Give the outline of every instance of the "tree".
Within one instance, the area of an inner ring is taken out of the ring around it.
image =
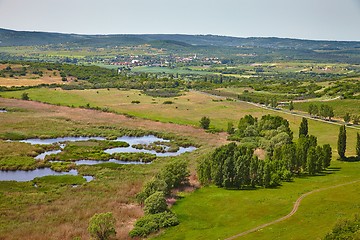
[[[316,165],[316,172],[321,172],[325,167],[324,168],[325,162],[324,157],[325,159],[323,148],[321,146],[317,146],[316,149],[317,158]]]
[[[154,214],[163,212],[167,210],[167,206],[165,196],[163,192],[155,192],[146,199],[144,203],[144,210],[145,214]]]
[[[200,122],[200,126],[204,129],[209,129],[210,123],[210,118],[205,116],[201,118]]]
[[[313,116],[317,116],[319,114],[319,110],[317,105],[313,104],[310,104],[308,108],[308,113]]]
[[[359,158],[360,160],[360,135],[358,132],[357,134],[356,148],[356,152],[357,158]]]
[[[307,136],[308,134],[308,123],[307,119],[303,117],[302,120],[302,121],[299,128],[299,137],[303,136]]]
[[[332,149],[330,145],[328,144],[324,144],[326,145],[323,145],[324,162],[323,166],[324,168],[328,168],[330,165],[330,164],[332,157]]]
[[[309,175],[314,175],[316,172],[317,156],[316,149],[313,147],[311,147],[308,152],[307,157],[307,168]]]
[[[25,93],[22,93],[21,98],[23,100],[29,100],[30,99],[27,92],[23,92]]]
[[[99,240],[106,240],[110,238],[111,236],[115,236],[116,234],[115,225],[116,221],[111,212],[96,214],[90,219],[89,223],[88,230],[92,238]]]
[[[353,124],[358,125],[360,121],[360,116],[358,115],[354,115],[353,118]]]
[[[228,122],[227,131],[228,134],[233,134],[234,132],[234,127],[232,122]]]
[[[338,138],[338,145],[337,143],[338,149],[338,153],[340,157],[340,159],[345,159],[346,145],[346,129],[345,125],[344,125],[340,127]]]
[[[293,101],[290,101],[289,105],[289,109],[290,111],[294,110],[294,108]]]
[[[345,123],[349,123],[351,119],[351,117],[349,113],[346,113],[344,117],[343,118]]]

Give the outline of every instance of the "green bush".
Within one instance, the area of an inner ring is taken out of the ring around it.
[[[169,189],[178,187],[183,184],[187,184],[188,178],[190,174],[188,169],[187,168],[187,162],[183,160],[177,160],[171,162],[164,166],[160,173],[160,178],[164,180],[167,185]]]
[[[147,198],[144,203],[144,210],[145,214],[154,214],[163,212],[167,210],[167,206],[165,196],[163,192],[159,192],[159,191],[154,193]]]
[[[138,193],[136,197],[139,202],[140,203],[144,203],[144,202],[148,197],[156,192],[161,191],[167,194],[168,190],[166,182],[162,180],[157,178],[153,178],[145,184],[141,192]]]
[[[324,238],[324,240],[336,240],[345,239],[343,240],[352,239],[360,239],[360,218],[357,214],[354,219],[348,220],[341,220],[336,223],[331,232],[327,234]]]
[[[92,238],[99,240],[106,240],[110,238],[111,236],[115,236],[116,235],[115,224],[116,221],[111,212],[96,214],[90,219],[89,223],[88,230]]]
[[[138,220],[135,224],[135,228],[134,229],[130,231],[129,235],[132,237],[145,237],[151,233],[158,231],[161,228],[165,228],[178,225],[179,221],[175,214],[169,211],[165,211],[167,212],[158,213],[156,214],[146,215]]]

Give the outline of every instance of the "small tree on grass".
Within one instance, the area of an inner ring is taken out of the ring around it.
[[[293,101],[290,101],[289,105],[289,109],[290,111],[294,110],[294,108]]]
[[[25,93],[22,93],[21,98],[23,100],[29,100],[30,99],[27,92],[23,92]]]
[[[338,138],[338,145],[337,143],[338,149],[338,153],[340,157],[340,159],[344,159],[345,158],[346,144],[346,129],[345,125],[344,125],[340,127]]]
[[[200,126],[204,129],[209,129],[210,123],[210,118],[205,116],[201,118],[200,122]]]
[[[116,235],[115,224],[116,221],[111,212],[96,214],[90,219],[89,223],[88,230],[92,238],[96,239],[97,240],[106,240],[110,239],[111,236],[115,236]]]

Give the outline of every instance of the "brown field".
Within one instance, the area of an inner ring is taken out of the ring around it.
[[[10,87],[15,86],[13,87],[28,86],[36,86],[42,84],[67,84],[70,82],[63,82],[60,76],[52,76],[46,75],[40,78],[33,79],[30,77],[21,77],[11,78],[9,77],[5,78],[1,78],[0,76],[0,86]]]

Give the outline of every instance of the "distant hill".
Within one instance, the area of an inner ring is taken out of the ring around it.
[[[0,28],[0,46],[21,46],[44,45],[64,44],[65,45],[78,45],[84,47],[129,46],[143,44],[148,44],[159,48],[170,45],[174,47],[209,46],[245,47],[255,47],[279,49],[314,50],[337,50],[360,49],[360,42],[342,41],[321,41],[277,38],[257,38],[259,37],[244,38],[210,35],[193,35],[171,34],[130,34],[108,35],[89,35],[69,34],[40,32],[18,31],[9,30]]]

